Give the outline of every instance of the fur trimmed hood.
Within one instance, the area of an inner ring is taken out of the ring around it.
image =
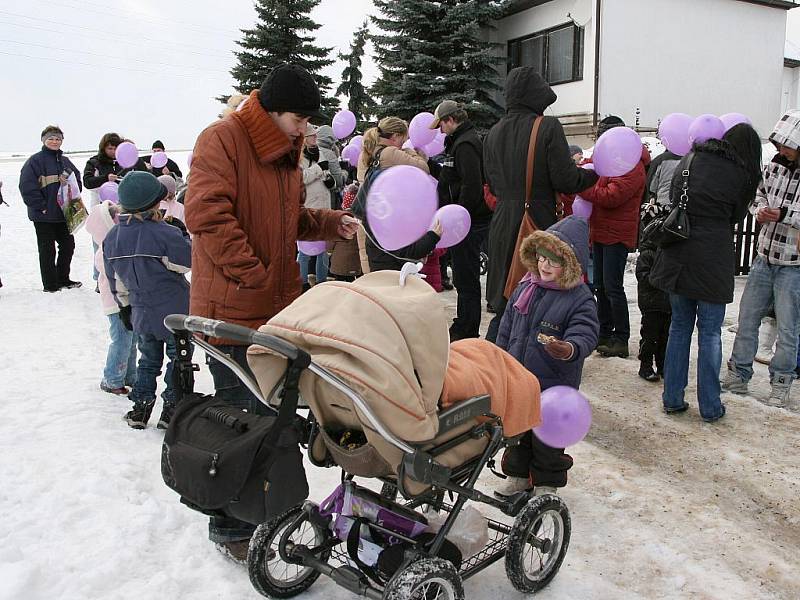
[[[537,249],[541,248],[561,258],[564,262],[561,276],[557,282],[562,289],[570,289],[582,284],[582,275],[588,269],[589,247],[589,227],[586,219],[572,215],[558,222],[545,231],[537,231],[528,236],[522,243],[520,247],[520,258],[524,267],[539,278]]]

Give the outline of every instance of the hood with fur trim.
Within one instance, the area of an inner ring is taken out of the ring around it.
[[[536,276],[540,276],[538,265],[537,249],[542,248],[559,257],[564,261],[562,272],[557,282],[562,289],[571,289],[583,283],[582,275],[588,269],[589,251],[589,227],[586,219],[572,215],[553,225],[545,231],[537,231],[528,236],[522,243],[520,247],[520,259],[525,268]]]

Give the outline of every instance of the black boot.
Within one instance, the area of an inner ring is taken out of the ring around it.
[[[658,382],[660,379],[659,375],[654,371],[652,365],[641,361],[640,367],[638,373],[639,377],[651,382]]]

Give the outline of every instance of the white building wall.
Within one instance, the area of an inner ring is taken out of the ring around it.
[[[571,13],[579,24],[585,26],[584,43],[584,58],[583,79],[580,81],[554,85],[553,89],[558,97],[558,101],[549,109],[548,114],[558,115],[585,112],[591,112],[593,100],[594,72],[594,27],[592,19],[594,0],[554,0],[543,5],[526,10],[496,22],[497,29],[490,33],[490,39],[503,44],[499,51],[503,57],[507,56],[507,41],[570,22],[566,14]],[[498,69],[504,82],[506,74],[506,67],[504,63]]]
[[[616,114],[632,124],[636,107],[641,109],[640,126],[655,126],[660,118],[671,112],[684,112],[690,114],[740,112],[750,116],[760,134],[765,137],[774,125],[782,109],[783,58],[787,11],[733,0],[602,0],[599,114]]]
[[[781,112],[791,109],[796,109],[800,108],[798,89],[800,85],[800,67],[794,68],[784,67],[782,79],[783,83],[782,87],[781,106]]]

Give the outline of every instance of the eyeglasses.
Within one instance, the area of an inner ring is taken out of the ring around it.
[[[562,260],[547,257],[540,254],[536,256],[539,263],[543,262],[547,262],[548,265],[552,268],[559,268],[563,266]]]

